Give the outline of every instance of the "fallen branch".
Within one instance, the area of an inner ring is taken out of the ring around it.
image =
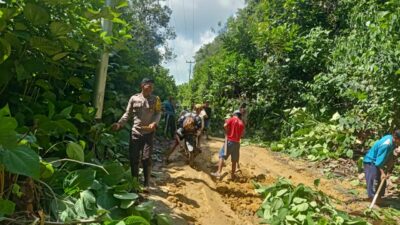
[[[53,197],[55,201],[55,206],[58,211],[59,208],[58,207],[57,198],[55,193],[50,186],[46,183],[40,180],[37,180],[37,181],[47,187],[50,191],[53,196]],[[58,212],[57,214],[57,223],[58,221]]]
[[[105,214],[105,212],[95,217],[97,218],[91,219],[81,220],[77,220],[62,222],[47,221],[43,221],[43,224],[52,225],[66,225],[85,224],[96,223],[100,222],[104,222],[104,219],[100,218]],[[11,222],[15,224],[34,224],[38,222],[38,218],[35,218],[35,220],[23,220],[4,217],[0,217],[0,221],[7,221]]]
[[[107,175],[110,175],[108,171],[102,166],[97,165],[95,164],[83,162],[76,160],[71,159],[67,159],[63,158],[65,159],[54,160],[56,161],[52,161],[48,162],[51,164],[58,162],[64,161],[68,161],[77,163],[85,165],[87,165],[99,168],[103,170]]]
[[[103,222],[103,220],[98,218],[94,219],[82,220],[77,220],[66,222],[58,222],[48,221],[44,221],[44,224],[51,225],[70,225],[81,224],[85,224],[94,223]],[[38,222],[38,220],[37,219],[33,220],[18,220],[10,218],[4,217],[0,217],[0,220],[5,221],[11,222],[14,224],[34,224]]]

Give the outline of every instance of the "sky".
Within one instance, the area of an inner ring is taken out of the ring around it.
[[[164,62],[164,66],[169,69],[177,84],[180,84],[188,82],[189,76],[189,63],[186,61],[194,61],[195,52],[203,45],[212,42],[216,35],[216,33],[212,31],[212,27],[216,32],[219,29],[218,24],[220,21],[223,25],[229,17],[234,15],[238,9],[244,7],[244,0],[166,0],[166,4],[172,9],[172,13],[170,21],[170,25],[175,29],[176,35],[176,39],[168,41],[168,46],[172,48],[176,58],[168,62]],[[192,63],[192,71],[194,65]]]

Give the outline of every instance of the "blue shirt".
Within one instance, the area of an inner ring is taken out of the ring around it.
[[[392,135],[386,135],[376,142],[374,144],[370,150],[367,153],[364,158],[363,162],[366,163],[373,163],[378,167],[383,167],[386,163],[389,157],[391,157],[395,148],[394,140]]]
[[[171,102],[167,100],[168,101],[166,101],[162,104],[164,104],[165,113],[169,115],[175,115],[175,111],[174,107]]]

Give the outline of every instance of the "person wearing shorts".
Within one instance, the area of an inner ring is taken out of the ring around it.
[[[239,154],[240,146],[240,140],[243,134],[244,129],[244,125],[241,119],[241,114],[239,110],[236,110],[231,118],[227,119],[224,125],[226,136],[226,140],[225,138],[227,148],[226,152],[223,146],[219,152],[219,156],[218,171],[210,175],[214,176],[218,178],[222,175],[221,174],[223,165],[225,160],[227,160],[230,155],[232,164],[231,177],[233,179],[235,178],[235,174],[237,163],[239,160],[240,152]]]
[[[225,153],[224,146],[220,149],[219,154],[219,158],[224,158],[222,159],[227,160],[230,156],[232,161],[238,161],[239,159],[239,155],[240,143],[231,141],[228,141],[227,144],[227,153],[228,154],[224,155]]]

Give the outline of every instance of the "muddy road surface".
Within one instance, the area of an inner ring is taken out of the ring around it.
[[[221,179],[216,179],[209,174],[217,170],[218,152],[223,144],[223,140],[214,138],[208,141],[203,140],[202,145],[203,152],[196,158],[194,168],[188,166],[178,148],[171,157],[171,161],[167,166],[163,163],[156,163],[154,167],[154,183],[155,189],[150,192],[149,199],[155,202],[158,211],[172,215],[174,225],[184,225],[188,224],[203,225],[228,225],[259,224],[256,212],[263,201],[253,188],[252,181],[267,184],[273,183],[279,177],[286,177],[296,184],[301,183],[313,187],[315,179],[320,179],[320,184],[318,188],[331,197],[338,208],[353,214],[357,214],[368,206],[368,202],[358,201],[363,196],[356,196],[354,192],[363,193],[364,191],[361,187],[356,188],[347,181],[338,179],[328,179],[324,177],[322,168],[318,168],[318,165],[305,161],[292,159],[282,154],[272,152],[260,147],[250,146],[242,146],[240,151],[240,165],[241,171],[237,172],[238,178],[234,180],[230,180],[230,159],[226,162]]]

